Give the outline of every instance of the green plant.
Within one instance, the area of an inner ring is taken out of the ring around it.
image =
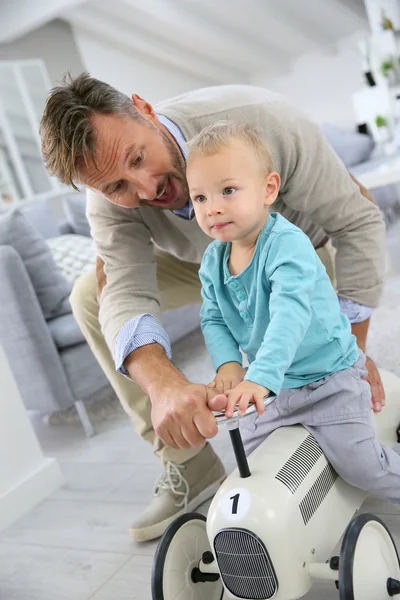
[[[384,116],[380,115],[377,115],[375,119],[375,123],[378,128],[385,127],[387,126],[387,120]]]
[[[383,75],[383,76],[387,77],[389,71],[393,69],[394,67],[393,61],[391,60],[385,60],[387,61],[383,61],[381,65],[381,71]]]

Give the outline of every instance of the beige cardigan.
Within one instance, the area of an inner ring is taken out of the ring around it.
[[[306,233],[316,246],[327,234],[337,241],[336,265],[338,293],[342,296],[372,307],[377,305],[382,289],[384,269],[385,243],[384,225],[378,208],[363,197],[344,166],[330,147],[317,126],[294,108],[282,97],[261,88],[234,85],[207,88],[191,92],[161,103],[155,107],[157,113],[165,115],[179,126],[186,139],[190,139],[204,127],[221,119],[229,119],[253,125],[266,140],[272,152],[276,169],[281,177],[281,192],[272,209],[282,214]],[[195,219],[187,221],[169,211],[155,208],[129,209],[116,206],[92,191],[88,191],[88,214],[98,254],[104,260],[107,282],[100,299],[100,321],[107,343],[113,353],[116,338],[122,326],[138,314],[149,313],[160,318],[160,307],[154,256],[154,245],[186,261],[200,263],[202,255],[210,240],[199,228]]]

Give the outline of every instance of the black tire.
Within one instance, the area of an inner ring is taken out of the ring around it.
[[[354,559],[357,543],[362,530],[367,523],[374,521],[380,524],[385,530],[393,545],[397,557],[397,561],[400,566],[399,557],[395,543],[391,534],[386,525],[380,518],[368,513],[363,513],[358,515],[351,521],[346,530],[341,548],[339,567],[339,576],[338,580],[339,586],[339,596],[340,600],[361,600],[354,597],[353,572]]]
[[[153,562],[151,583],[152,599],[155,600],[172,600],[174,599],[164,598],[163,585],[165,561],[171,544],[175,536],[181,527],[191,520],[199,520],[206,523],[206,516],[195,512],[182,515],[175,520],[166,530],[161,538],[156,551]],[[199,560],[202,558],[199,555]]]

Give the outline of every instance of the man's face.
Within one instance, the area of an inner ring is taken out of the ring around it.
[[[189,197],[185,173],[185,162],[177,144],[154,114],[137,119],[128,116],[120,117],[113,115],[95,115],[94,122],[97,137],[96,142],[95,161],[91,161],[81,169],[80,182],[99,193],[115,204],[129,208],[136,208],[148,206],[164,209],[176,209],[185,205]]]

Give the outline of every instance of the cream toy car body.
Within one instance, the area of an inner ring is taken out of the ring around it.
[[[338,588],[340,600],[384,600],[400,594],[400,571],[398,554],[393,540],[385,524],[374,515],[362,513],[354,517],[366,497],[366,493],[348,484],[337,475],[313,437],[300,425],[276,429],[246,460],[238,426],[239,416],[227,419],[221,414],[216,417],[228,425],[238,466],[220,487],[209,508],[207,520],[201,515],[193,513],[181,516],[170,526],[161,539],[153,562],[152,591],[154,600],[222,600],[255,599],[296,600],[307,593],[316,579],[329,580]],[[396,442],[396,428],[400,421],[400,379],[382,370],[381,374],[386,393],[387,406],[381,413],[374,415],[374,425],[380,441],[392,447]],[[344,533],[339,557],[330,555]]]

